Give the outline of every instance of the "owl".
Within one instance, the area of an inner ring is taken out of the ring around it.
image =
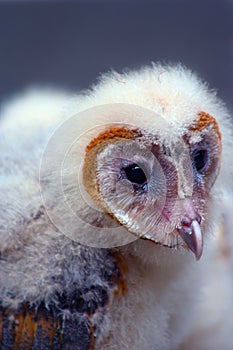
[[[232,349],[233,311],[232,233],[231,228],[233,175],[231,155],[233,144],[233,129],[230,116],[224,105],[200,78],[182,65],[169,65],[154,64],[137,70],[123,73],[111,72],[102,76],[97,85],[77,95],[62,91],[32,89],[4,103],[1,110],[0,127],[0,190],[0,341],[2,350],[11,349],[136,350],[220,349]]]

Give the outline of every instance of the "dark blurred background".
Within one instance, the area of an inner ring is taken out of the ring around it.
[[[220,95],[233,110],[233,73],[233,1],[229,0],[191,1],[187,0],[123,1],[68,1],[12,1],[0,1],[0,102],[27,87],[32,85],[53,86],[75,90],[86,88],[95,81],[99,74],[112,68],[121,71],[124,67],[135,68],[153,61],[170,62],[181,62],[200,74],[209,84],[213,88],[217,88]]]

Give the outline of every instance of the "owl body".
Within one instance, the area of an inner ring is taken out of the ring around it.
[[[233,133],[229,114],[222,103],[194,74],[181,66],[154,66],[123,74],[111,73],[103,76],[99,84],[77,97],[61,92],[33,90],[4,105],[1,120],[1,151],[0,247],[0,288],[3,328],[2,347],[43,349],[47,347],[53,349],[132,349],[136,350],[159,349],[217,349],[224,344],[224,349],[231,349],[230,337],[233,329],[231,293],[233,288],[231,248],[226,255],[220,248],[220,241],[230,247],[229,218],[226,226],[222,215],[230,211],[229,189],[233,187],[229,156],[233,145]],[[41,332],[41,322],[46,324],[45,336]],[[77,192],[77,181],[82,184]]]

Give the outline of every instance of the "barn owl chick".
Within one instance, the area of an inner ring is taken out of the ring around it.
[[[231,349],[230,339],[233,327],[231,295],[232,287],[230,262],[218,260],[216,236],[223,233],[223,217],[227,194],[232,185],[232,170],[229,165],[233,133],[229,115],[222,103],[193,73],[181,66],[154,65],[123,74],[113,73],[104,75],[97,86],[79,96],[71,98],[66,93],[50,91],[31,91],[4,106],[1,119],[1,161],[0,271],[1,311],[0,340],[2,349],[98,349],[105,350],[131,349],[136,350],[159,349],[219,349],[219,343],[226,349]],[[210,336],[212,328],[217,333],[212,342]],[[216,287],[216,277],[220,283]]]

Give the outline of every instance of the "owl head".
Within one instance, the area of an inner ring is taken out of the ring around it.
[[[79,113],[70,118],[59,128],[52,140],[59,140],[59,144],[51,142],[51,148],[59,154],[59,147],[64,161],[58,157],[58,164],[63,164],[63,192],[73,213],[84,221],[82,225],[66,218],[65,222],[74,228],[72,238],[78,227],[85,244],[87,237],[92,236],[94,241],[100,242],[97,231],[107,232],[107,246],[116,244],[109,232],[116,237],[127,236],[126,244],[138,238],[147,240],[168,247],[183,250],[191,250],[199,260],[203,250],[203,244],[206,233],[214,224],[220,213],[216,213],[215,206],[230,181],[231,176],[227,170],[228,152],[232,141],[229,115],[221,103],[196,76],[184,67],[154,65],[140,71],[123,74],[112,73],[103,77],[101,83],[92,89],[88,97],[82,97],[74,107],[74,111]],[[44,164],[51,163],[51,157]],[[59,221],[59,212],[55,221]]]

